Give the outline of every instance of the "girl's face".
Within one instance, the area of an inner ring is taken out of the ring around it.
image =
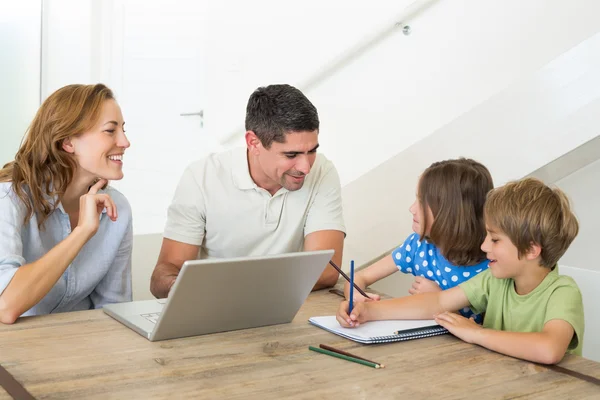
[[[130,145],[124,130],[124,123],[120,108],[114,100],[106,100],[103,104],[99,119],[94,127],[88,131],[67,140],[63,143],[63,148],[75,156],[78,164],[79,172],[89,176],[91,180],[95,178],[101,178],[109,180],[118,180],[123,178],[123,156],[125,151]]]
[[[419,199],[419,193],[417,193],[415,200],[411,206],[410,205],[409,212],[412,214],[413,218],[412,228],[414,232],[420,235],[429,236],[430,234],[434,219],[431,209],[427,205],[426,210],[424,210]],[[425,212],[427,213],[427,223],[424,227],[425,219]]]

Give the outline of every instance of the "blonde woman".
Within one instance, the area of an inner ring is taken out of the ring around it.
[[[99,308],[108,303],[131,301],[132,218],[129,203],[121,193],[107,185],[108,181],[122,179],[123,154],[130,144],[125,135],[123,117],[110,89],[101,84],[91,85],[69,85],[58,90],[46,99],[38,111],[14,160],[0,169],[0,322],[10,324],[23,316]]]

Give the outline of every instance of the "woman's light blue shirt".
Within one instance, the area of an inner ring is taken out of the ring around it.
[[[105,190],[98,193],[107,193],[113,199],[118,211],[118,219],[114,223],[104,212],[101,216],[98,231],[84,246],[47,295],[37,304],[23,314],[25,316],[100,308],[105,304],[132,301],[131,276],[132,236],[132,217],[130,205],[125,197],[115,189],[109,186]],[[70,221],[61,204],[57,208],[47,219],[41,229],[38,229],[38,219],[35,214],[24,226],[24,218],[27,212],[26,207],[13,191],[11,182],[1,182],[0,187],[0,294],[4,291],[20,266],[34,262],[44,255],[71,233]]]

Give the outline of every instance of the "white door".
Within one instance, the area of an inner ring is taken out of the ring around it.
[[[124,162],[125,179],[111,184],[125,194],[132,206],[134,215],[134,230],[136,234],[158,233],[163,231],[167,210],[181,174],[187,165],[209,153],[220,150],[220,145],[203,132],[203,110],[205,103],[205,68],[203,60],[205,44],[205,5],[204,1],[180,0],[118,0],[113,3],[114,12],[103,16],[103,20],[113,19],[111,54],[112,54],[110,78],[126,122],[125,128],[132,146],[126,152]]]

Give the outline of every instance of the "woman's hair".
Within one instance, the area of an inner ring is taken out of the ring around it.
[[[87,85],[74,84],[66,86],[56,91],[45,100],[37,112],[13,161],[6,164],[0,171],[0,182],[12,182],[12,189],[23,202],[27,209],[27,213],[23,223],[27,223],[34,213],[37,214],[40,228],[62,199],[67,187],[72,181],[77,165],[75,157],[62,149],[62,144],[65,139],[81,134],[92,129],[99,119],[104,100],[114,99],[112,91],[103,84]]]
[[[421,176],[418,186],[418,199],[423,211],[423,227],[427,226],[427,209],[430,208],[434,219],[428,239],[439,248],[444,257],[453,264],[468,266],[477,264],[487,257],[480,247],[486,236],[485,223],[483,213],[487,193],[493,188],[493,180],[487,168],[480,163],[471,159],[460,158],[433,163]],[[426,236],[422,231],[420,236]]]

